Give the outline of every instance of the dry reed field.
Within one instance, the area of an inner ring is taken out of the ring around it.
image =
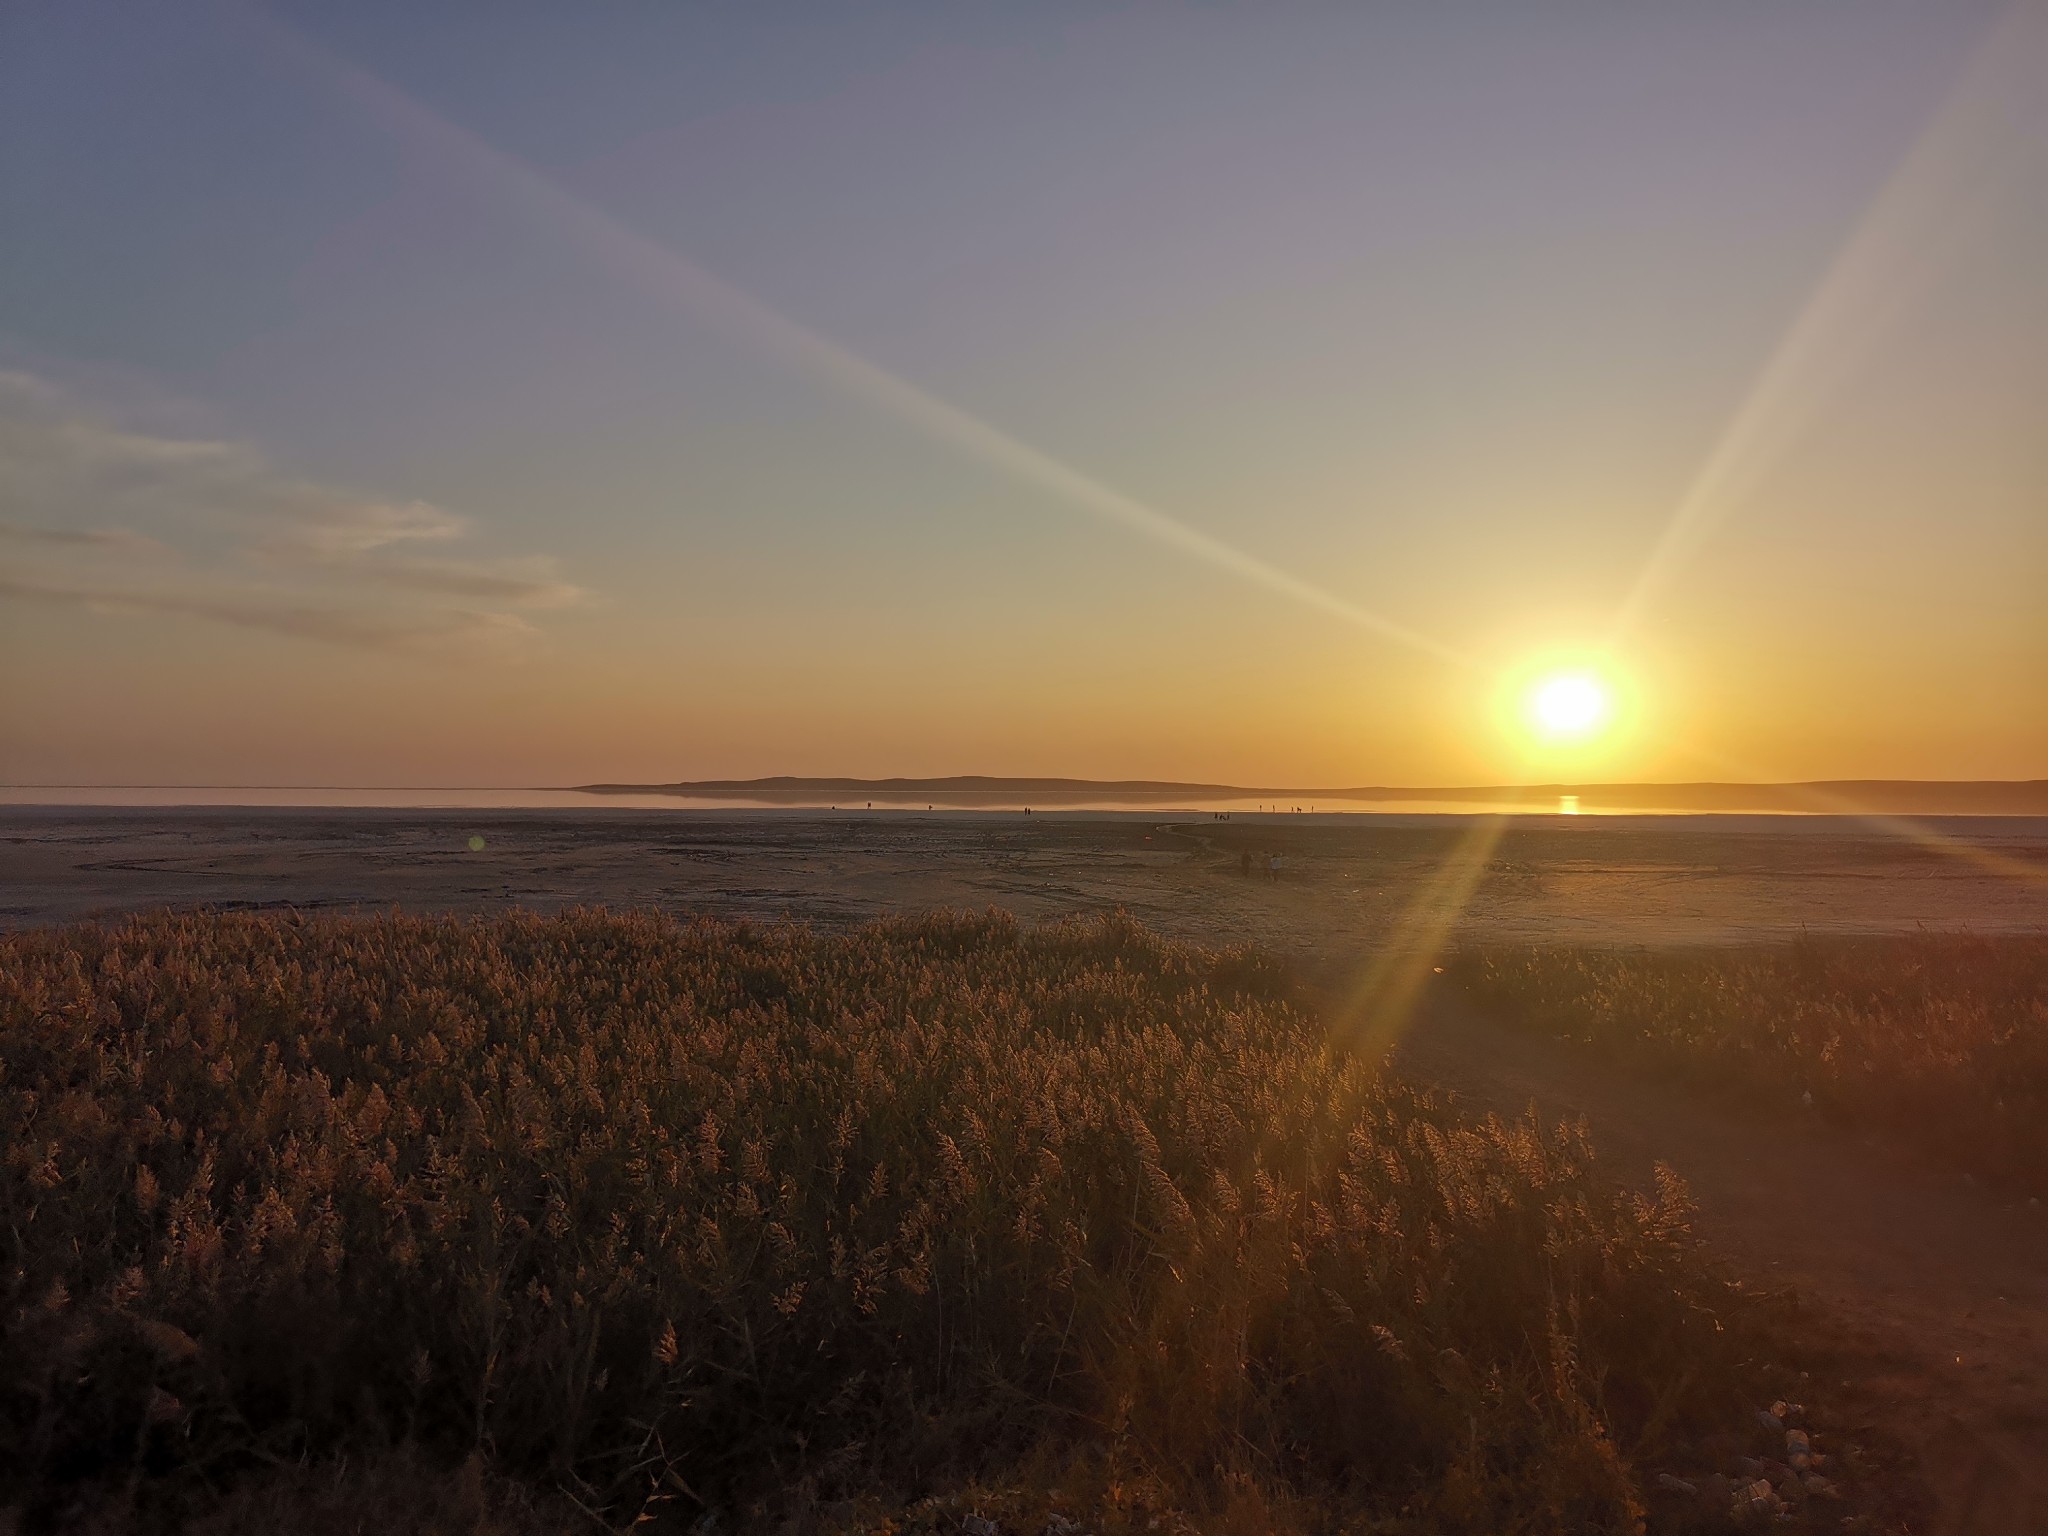
[[[892,920],[841,934],[589,912],[483,920],[176,915],[21,933],[0,940],[0,1241],[5,1241],[0,1503],[24,1528],[663,1529],[978,1529],[949,1498],[1041,1496],[1030,1530],[1634,1531],[1660,1456],[1746,1414],[1761,1386],[1748,1303],[1701,1268],[1677,1187],[1649,1199],[1601,1185],[1577,1130],[1472,1120],[1333,1053],[1270,960],[1170,944],[1121,919],[1030,928],[1000,914]]]
[[[1552,948],[1487,949],[1462,956],[1452,965],[1453,975],[1506,1021],[1620,1051],[1642,1053],[1701,1076],[1806,1103],[1852,1125],[1898,1137],[1972,1174],[2020,1190],[2048,1195],[2048,936],[1916,935],[1859,938],[1813,936],[1783,945],[1675,950]]]

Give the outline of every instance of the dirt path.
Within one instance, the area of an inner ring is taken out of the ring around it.
[[[1656,1161],[1667,1162],[1687,1180],[1699,1205],[1699,1230],[1714,1252],[1748,1280],[1796,1290],[1841,1350],[1844,1403],[1865,1412],[1919,1458],[1938,1510],[1932,1530],[1946,1536],[2048,1532],[2048,1209],[2009,1201],[1834,1128],[1618,1068],[1576,1048],[1503,1028],[1440,984],[1423,991],[1412,1026],[1393,1053],[1396,1068],[1483,1107],[1519,1114],[1533,1103],[1546,1118],[1585,1115],[1601,1156],[1629,1183],[1647,1179]]]

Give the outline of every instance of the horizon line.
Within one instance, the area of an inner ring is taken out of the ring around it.
[[[1869,776],[1768,780],[1704,779],[1562,779],[1516,783],[1502,781],[1425,785],[1373,784],[1333,786],[1242,785],[1223,782],[1146,778],[1101,779],[1071,776],[982,774],[862,776],[777,774],[737,778],[660,781],[594,781],[576,784],[386,783],[116,782],[0,781],[0,791],[31,789],[96,790],[170,790],[174,789],[383,792],[481,790],[504,792],[591,793],[654,792],[746,786],[815,784],[936,788],[944,784],[1001,786],[1014,785],[1219,791],[1285,795],[1444,794],[1469,790],[1488,792],[1636,788],[1720,788],[1743,789],[1798,788],[1843,784],[2025,787],[2048,785],[2048,776],[2013,778],[1946,778]]]

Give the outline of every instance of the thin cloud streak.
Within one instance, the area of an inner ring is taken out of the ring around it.
[[[398,504],[350,500],[321,505],[264,536],[257,546],[259,553],[286,560],[301,559],[317,563],[351,561],[392,545],[417,542],[444,543],[461,537],[469,530],[466,521],[423,502]]]
[[[5,572],[0,597],[202,619],[306,639],[376,650],[499,651],[537,636],[534,625],[513,613],[420,599],[449,598],[534,610],[567,608],[588,597],[545,557],[481,560],[426,557],[408,551],[449,546],[473,532],[469,520],[428,503],[389,501],[284,474],[256,449],[233,443],[155,437],[120,428],[81,412],[62,392],[29,374],[0,373],[0,498],[40,519],[0,523],[0,550],[14,549],[39,568]],[[109,510],[198,546],[196,552],[133,529],[86,526]],[[151,566],[141,582],[109,581],[109,559]]]
[[[59,532],[110,514],[134,520],[172,521],[250,538],[269,550],[318,557],[358,554],[407,540],[446,542],[468,532],[466,520],[424,502],[393,502],[286,474],[255,449],[241,444],[154,436],[124,429],[85,412],[41,380],[16,372],[0,372],[0,486],[11,509],[35,516],[35,526]]]
[[[167,546],[152,538],[126,529],[66,529],[0,523],[0,538],[29,544],[130,555],[160,556],[170,553]]]
[[[554,577],[547,561],[497,564],[409,559],[373,559],[353,562],[340,568],[380,584],[426,592],[497,600],[537,609],[557,609],[573,606],[588,598],[585,589]]]
[[[468,610],[348,610],[248,593],[201,594],[77,584],[0,573],[0,596],[102,611],[173,615],[302,639],[385,652],[444,654],[453,651],[497,650],[533,636],[533,626],[515,615]]]
[[[2048,7],[2020,0],[1976,49],[1944,101],[1859,219],[1772,352],[1684,492],[1613,621],[1609,643],[1619,642],[1640,623],[1647,609],[1787,448],[1830,391],[1852,372],[1859,351],[1911,294],[1967,221],[1957,217],[1956,202],[1971,189],[1970,166],[2000,134],[1995,116],[2012,101],[2038,100],[2048,89]]]
[[[1169,548],[1397,644],[1459,666],[1472,665],[1464,655],[1431,636],[1358,605],[1105,484],[958,407],[940,399],[784,315],[608,214],[267,13],[247,8],[241,13],[278,49],[333,84],[403,145],[435,158],[524,211],[531,219],[566,236],[600,264],[653,298],[902,422],[1078,509],[1137,532]]]

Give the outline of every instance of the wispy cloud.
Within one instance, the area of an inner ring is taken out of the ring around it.
[[[20,371],[0,373],[0,496],[13,518],[0,525],[0,556],[35,563],[0,572],[0,596],[218,622],[330,643],[383,650],[470,651],[514,647],[539,633],[530,621],[511,610],[561,609],[586,597],[547,557],[461,558],[460,546],[477,535],[472,521],[429,502],[381,498],[290,474],[248,444],[135,432],[93,414],[44,379]]]
[[[79,529],[36,527],[0,522],[0,541],[10,541],[20,545],[50,547],[71,550],[91,550],[126,555],[161,555],[169,552],[160,541],[127,529]]]
[[[489,563],[393,558],[354,561],[350,568],[369,579],[402,588],[505,602],[524,608],[551,609],[574,605],[587,595],[582,588],[559,578],[548,556]]]
[[[303,639],[382,651],[432,651],[494,654],[535,634],[533,626],[521,616],[499,612],[445,609],[365,609],[301,602],[244,591],[182,592],[136,587],[82,585],[37,577],[0,574],[0,596],[105,612],[127,612],[193,618]]]
[[[398,504],[354,499],[338,500],[297,498],[299,505],[279,505],[288,515],[262,537],[257,547],[266,555],[315,561],[343,562],[389,546],[419,542],[444,543],[459,539],[469,531],[465,521],[427,503],[415,502]]]

